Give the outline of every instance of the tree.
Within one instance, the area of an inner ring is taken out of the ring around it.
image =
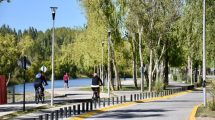
[[[13,36],[15,35],[6,34],[4,35],[0,34],[0,61],[1,61],[0,64],[0,74],[7,74],[8,72],[12,72],[17,65],[17,59],[19,55],[19,54],[18,50],[16,46],[17,46],[15,37]]]

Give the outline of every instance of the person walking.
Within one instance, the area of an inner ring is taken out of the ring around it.
[[[68,82],[69,80],[69,76],[67,72],[64,74],[63,81],[64,79],[64,88],[69,88]]]

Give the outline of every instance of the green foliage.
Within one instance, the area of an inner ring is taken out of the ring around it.
[[[173,80],[175,81],[179,80],[177,78],[177,75],[175,74],[173,74]]]
[[[16,42],[15,37],[16,36],[8,34],[2,35],[0,32],[0,49],[1,47],[0,52],[0,74],[7,74],[12,71],[15,67],[17,63],[17,60],[19,53],[16,47],[17,46]]]
[[[211,111],[215,111],[215,101],[211,101],[213,102],[208,102],[208,107]]]
[[[209,103],[208,101],[208,107],[211,111],[215,111],[215,82],[213,82],[213,79],[210,83],[210,88],[209,86],[210,89],[209,90],[210,96],[211,94],[212,99]]]
[[[164,85],[165,84],[161,81],[156,81],[154,88],[154,91],[158,93],[162,91],[163,91]]]
[[[82,0],[80,2],[84,10],[88,22],[86,26],[82,28],[70,28],[64,27],[55,29],[55,67],[56,79],[62,79],[63,72],[68,72],[72,77],[87,76],[91,75],[95,67],[99,66],[102,62],[102,57],[104,58],[104,66],[107,66],[107,33],[109,28],[111,28],[112,42],[117,67],[118,65],[120,75],[132,75],[132,58],[136,53],[137,67],[138,69],[140,62],[139,57],[140,57],[138,49],[139,37],[142,38],[143,58],[144,64],[149,64],[149,53],[151,49],[153,52],[153,60],[152,66],[155,67],[157,63],[162,69],[165,57],[168,57],[168,64],[172,67],[184,68],[180,71],[181,79],[187,79],[185,70],[183,72],[187,65],[187,57],[190,56],[192,58],[194,66],[201,65],[202,57],[202,1],[196,0],[179,0],[175,1],[163,0],[151,1],[129,0]],[[31,27],[23,31],[13,29],[6,25],[2,25],[0,29],[0,74],[12,73],[12,81],[15,83],[20,83],[24,81],[21,78],[22,74],[22,70],[17,64],[17,60],[22,56],[26,56],[31,60],[32,65],[27,72],[28,76],[27,80],[30,81],[34,80],[35,74],[39,71],[40,67],[44,65],[48,68],[47,74],[50,78],[51,72],[51,48],[52,30],[49,29],[44,32]],[[214,65],[215,53],[214,41],[215,35],[215,24],[214,20],[215,2],[212,0],[208,0],[207,2],[207,53],[208,67]],[[158,81],[155,85],[155,90],[158,91],[162,90],[163,85]],[[127,30],[130,38],[126,39],[123,33]],[[143,27],[143,32],[139,32],[142,25]],[[102,56],[102,49],[104,50],[104,55]],[[102,42],[104,42],[104,46],[102,47]]]

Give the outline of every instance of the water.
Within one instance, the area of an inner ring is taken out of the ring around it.
[[[69,80],[69,87],[77,87],[86,86],[90,86],[91,84],[91,78],[77,78],[79,79],[75,79]],[[64,86],[64,81],[62,80],[55,80],[54,83],[54,88],[63,88]],[[26,86],[26,92],[34,92],[34,83],[26,83],[25,88]],[[20,85],[15,85],[15,92],[18,93],[23,93],[23,84],[18,84]],[[47,87],[46,85],[45,88],[46,89],[51,89],[51,81],[47,81],[48,83]],[[12,86],[10,86],[8,87],[11,92],[12,90]]]

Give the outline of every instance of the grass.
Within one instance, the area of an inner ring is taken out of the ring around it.
[[[202,105],[198,108],[197,112],[196,117],[210,117],[215,118],[215,111],[211,111],[209,108],[205,107]]]
[[[209,100],[211,101],[207,103],[207,107],[205,107],[202,105],[198,108],[197,112],[196,117],[206,117],[215,118],[215,108],[214,110],[215,106],[213,103],[212,105],[213,100],[213,99],[211,98],[209,99],[212,99],[212,100]],[[214,84],[215,84],[214,80],[207,80],[207,87],[209,91],[214,92],[215,88]],[[213,96],[213,94],[210,95]]]

